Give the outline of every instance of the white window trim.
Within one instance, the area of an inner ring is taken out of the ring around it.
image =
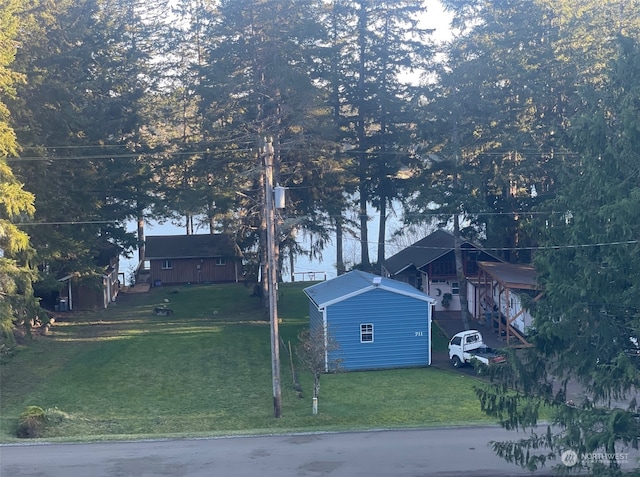
[[[454,296],[458,296],[459,294],[460,287],[460,283],[458,282],[452,282],[451,285],[452,295]],[[454,285],[454,284],[456,284],[455,288]]]
[[[363,343],[373,343],[374,341],[374,327],[373,323],[361,323],[360,326],[360,342]],[[363,340],[363,335],[368,335],[370,334],[371,336],[371,340]],[[371,331],[363,331],[363,327],[370,327]]]
[[[162,263],[162,269],[165,270],[169,270],[173,268],[172,265],[172,261],[168,259],[164,259]]]

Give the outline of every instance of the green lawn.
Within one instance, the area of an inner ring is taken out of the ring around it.
[[[298,370],[305,397],[301,398],[294,392],[288,351],[281,351],[282,370],[283,418],[273,419],[269,328],[266,311],[246,287],[234,284],[183,287],[160,287],[145,294],[120,296],[116,306],[98,312],[69,314],[55,324],[48,336],[39,336],[3,361],[0,371],[0,443],[15,440],[15,429],[19,414],[29,405],[42,406],[50,417],[44,436],[49,439],[103,439],[107,438],[277,432],[297,430],[326,430],[439,425],[490,422],[481,412],[473,391],[475,379],[433,368],[335,374],[322,376],[319,415],[311,416],[311,377]],[[298,331],[307,324],[308,306],[302,289],[310,283],[281,284],[279,295],[280,332],[284,342],[294,347]],[[168,317],[155,316],[152,309],[157,306],[169,306],[175,313]],[[447,341],[435,335],[434,346],[440,346]]]

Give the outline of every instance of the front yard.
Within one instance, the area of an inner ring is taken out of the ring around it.
[[[279,308],[281,335],[287,346],[281,350],[283,418],[273,419],[269,328],[265,310],[249,288],[237,284],[181,287],[159,287],[146,294],[121,296],[116,305],[107,310],[89,313],[70,313],[58,321],[47,336],[39,336],[2,362],[0,397],[0,442],[13,442],[19,414],[28,406],[39,406],[47,412],[48,419],[43,438],[69,440],[209,435],[452,425],[491,422],[481,412],[473,390],[475,378],[433,368],[335,374],[322,376],[319,415],[311,416],[311,377],[298,369],[303,391],[301,399],[293,387],[288,347],[294,348],[298,331],[307,324],[307,304],[302,290],[309,282],[281,285]],[[175,312],[169,316],[155,316],[154,307],[169,307]],[[434,346],[442,346],[443,339],[439,337]]]

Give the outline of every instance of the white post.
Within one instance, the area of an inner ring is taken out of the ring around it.
[[[312,411],[313,415],[317,415],[318,411],[318,400],[315,396],[313,399],[312,397]]]

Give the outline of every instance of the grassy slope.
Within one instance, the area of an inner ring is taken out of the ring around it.
[[[436,369],[415,369],[323,375],[319,416],[311,416],[310,377],[298,370],[306,396],[301,400],[293,390],[288,352],[281,351],[282,371],[283,418],[273,419],[269,329],[266,314],[258,299],[250,296],[250,290],[240,285],[212,285],[187,287],[161,287],[143,295],[121,295],[116,306],[98,312],[69,314],[54,326],[49,336],[41,336],[3,363],[0,378],[0,441],[12,441],[17,418],[26,405],[37,405],[49,410],[55,421],[47,430],[46,438],[76,438],[155,435],[201,435],[292,430],[365,428],[435,425],[487,422],[473,393],[474,379]],[[309,283],[281,285],[279,308],[281,337],[294,348],[297,332],[307,324],[308,304],[301,289]],[[169,306],[176,312],[168,318],[153,315],[154,306]],[[437,338],[434,346],[442,346],[442,338]]]

